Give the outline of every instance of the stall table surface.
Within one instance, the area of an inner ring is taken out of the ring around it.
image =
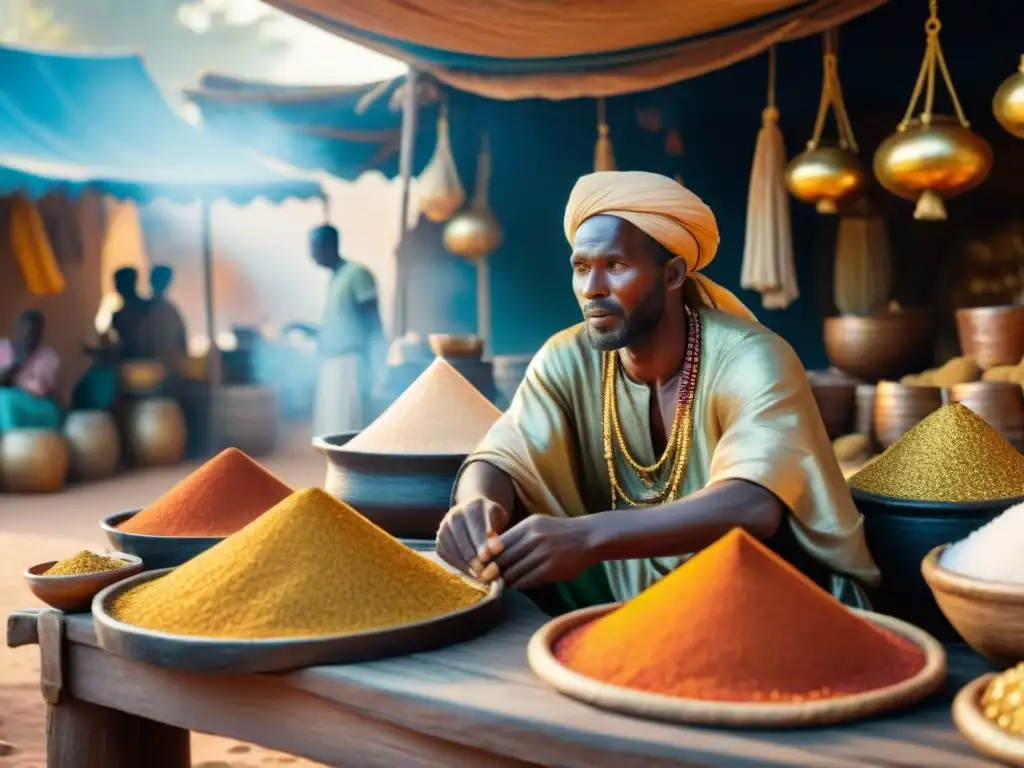
[[[358,664],[315,667],[284,674],[246,675],[206,675],[166,670],[128,661],[100,650],[89,615],[66,615],[52,610],[15,612],[8,619],[9,645],[40,644],[42,692],[48,703],[48,767],[58,768],[188,768],[188,730],[196,730],[258,744],[331,765],[353,768],[554,766],[598,768],[689,766],[847,768],[856,766],[977,768],[999,765],[978,753],[958,734],[951,721],[950,702],[960,686],[990,669],[983,660],[963,647],[949,647],[950,674],[945,688],[921,706],[886,717],[835,727],[788,731],[716,730],[650,722],[602,711],[561,696],[535,677],[526,662],[526,642],[547,619],[523,595],[507,593],[503,623],[480,638],[440,650]]]

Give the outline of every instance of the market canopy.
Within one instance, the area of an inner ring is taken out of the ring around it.
[[[323,195],[318,184],[277,171],[257,156],[214,137],[182,120],[162,97],[138,55],[48,52],[0,46],[0,195],[23,194],[35,199],[55,190],[73,195],[87,189],[142,202],[161,197],[181,202],[227,198],[242,205],[262,197],[276,202],[290,197],[309,198]]]
[[[265,0],[272,6],[335,34],[427,71],[440,81],[466,91],[497,99],[547,98],[558,99],[620,95],[660,87],[695,77],[761,53],[772,45],[824,31],[882,5],[886,0],[645,0],[506,0],[500,3],[471,0],[359,0]]]
[[[203,77],[198,88],[187,92],[188,97],[200,108],[205,126],[211,133],[245,145],[267,156],[280,159],[296,167],[313,171],[324,170],[338,178],[353,180],[368,170],[378,170],[389,178],[397,176],[402,117],[399,102],[405,78],[354,86],[292,86],[245,80],[218,74],[208,74]],[[433,123],[428,112],[419,127],[413,172],[419,173],[429,156],[434,140]],[[438,98],[437,86],[422,81],[416,98],[421,107],[430,107]]]

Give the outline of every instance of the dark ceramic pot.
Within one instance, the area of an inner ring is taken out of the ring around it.
[[[121,530],[117,527],[141,510],[131,510],[110,515],[100,521],[100,526],[115,550],[136,556],[142,559],[145,571],[176,567],[185,563],[223,540],[223,537],[187,537],[144,535]]]
[[[891,498],[852,488],[851,492],[858,509],[864,515],[867,544],[882,574],[882,583],[872,596],[875,610],[907,621],[927,631],[942,642],[963,642],[940,611],[921,573],[921,564],[926,555],[935,547],[961,540],[1024,498],[971,503],[945,503]]]
[[[335,497],[347,503],[393,536],[403,539],[433,540],[440,523],[450,507],[451,490],[466,455],[395,455],[352,452],[343,450],[343,446],[359,433],[354,432],[314,438],[313,447],[327,458],[327,473],[324,488]]]

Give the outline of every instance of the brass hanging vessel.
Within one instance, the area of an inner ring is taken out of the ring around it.
[[[450,144],[449,129],[446,106],[442,104],[438,112],[435,149],[432,158],[417,180],[416,188],[418,209],[422,214],[435,223],[447,222],[465,203],[465,192],[458,174]]]
[[[846,109],[838,74],[838,60],[834,50],[834,31],[825,34],[825,52],[823,58],[823,85],[813,134],[805,150],[791,161],[786,171],[786,184],[791,193],[802,202],[814,203],[818,212],[824,214],[837,213],[839,202],[858,194],[866,184],[866,174],[857,156],[858,147]],[[837,126],[838,138],[836,144],[822,143],[822,136],[830,106],[834,112]]]
[[[895,133],[882,142],[874,155],[874,172],[881,185],[890,192],[905,199],[918,201],[913,218],[928,221],[946,220],[947,216],[944,201],[978,186],[987,176],[992,167],[993,153],[987,141],[971,130],[956,93],[939,40],[941,25],[937,10],[937,0],[929,0],[930,14],[925,26],[926,48],[922,65],[908,108]],[[936,82],[936,65],[940,70],[955,111],[956,118],[932,115]],[[923,90],[925,94],[924,106],[919,118],[912,117]]]
[[[452,253],[466,259],[475,264],[487,258],[500,246],[502,239],[502,231],[499,222],[489,206],[488,194],[491,172],[491,158],[488,134],[482,136],[480,154],[478,159],[476,185],[473,199],[469,207],[454,217],[445,227],[443,235],[444,246]]]
[[[999,123],[1010,133],[1016,137],[1024,139],[1024,55],[1022,55],[1019,70],[1005,80],[997,90],[993,99],[993,113]]]

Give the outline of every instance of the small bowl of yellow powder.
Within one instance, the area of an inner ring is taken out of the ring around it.
[[[983,675],[964,686],[955,698],[952,707],[952,718],[958,730],[970,743],[983,753],[1007,765],[1024,766],[1024,662],[1001,673]]]
[[[32,566],[26,570],[24,576],[33,594],[49,606],[68,612],[74,612],[88,609],[94,596],[104,588],[142,571],[144,562],[137,556],[119,552],[111,552],[103,554],[88,550],[82,550],[76,554],[58,561],[49,561]]]

